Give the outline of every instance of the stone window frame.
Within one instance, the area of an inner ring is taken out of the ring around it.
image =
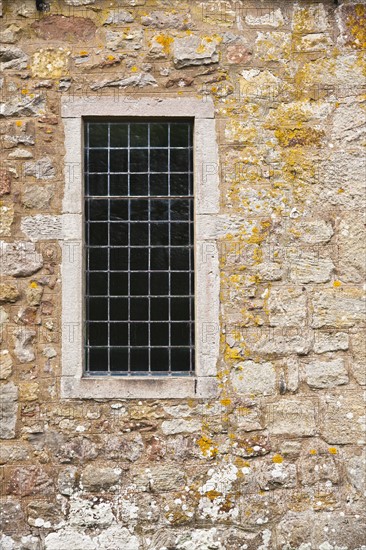
[[[219,191],[218,148],[213,101],[209,98],[173,98],[139,97],[127,95],[123,97],[67,97],[62,99],[61,112],[65,135],[65,185],[62,211],[63,225],[61,278],[62,286],[62,353],[61,398],[137,398],[213,398],[217,393],[217,367],[220,337],[219,324],[219,295],[220,289],[218,248],[214,231],[207,229],[216,227],[219,213]],[[84,227],[83,204],[84,183],[83,172],[83,118],[92,117],[110,118],[117,117],[148,117],[183,117],[194,119],[194,150],[195,240],[195,376],[125,376],[83,376],[84,348],[83,328],[84,282]]]

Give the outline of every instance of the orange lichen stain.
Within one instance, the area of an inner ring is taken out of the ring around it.
[[[20,120],[16,121],[15,123],[17,127],[21,127],[23,123],[21,122],[23,121],[18,121]]]
[[[32,288],[38,288],[38,284],[34,281],[32,281],[29,286]]]
[[[89,55],[87,51],[85,50],[83,50],[79,52],[79,56],[84,57],[88,56]]]
[[[107,60],[112,61],[116,59],[115,56],[111,55],[108,55],[106,58]]]
[[[230,398],[222,398],[220,402],[222,406],[228,407],[231,403],[232,402]]]
[[[343,188],[339,188],[337,192],[340,193],[338,194],[344,193],[344,189]]]
[[[341,286],[342,283],[340,281],[336,280],[335,282],[334,280],[333,287],[337,288]]]
[[[217,498],[223,495],[222,494],[222,493],[215,490],[210,490],[205,493],[205,497],[206,496],[212,501]]]
[[[318,452],[314,449],[310,449],[309,454],[314,455],[318,454],[316,453]]]
[[[138,67],[134,66],[132,67],[131,68],[131,72],[135,72],[134,73],[138,72]]]
[[[155,36],[155,41],[159,43],[163,48],[164,53],[166,54],[170,53],[170,46],[174,40],[173,38],[167,35],[162,34]]]
[[[350,15],[347,20],[347,26],[352,37],[352,38],[346,43],[355,49],[365,50],[366,46],[366,6],[361,4],[356,4],[355,9],[355,15]]]
[[[207,457],[213,457],[217,456],[219,450],[215,447],[213,447],[213,442],[208,436],[204,435],[197,441],[203,455]]]
[[[250,468],[251,466],[249,462],[240,457],[236,457],[235,461],[235,465],[239,468]]]
[[[337,449],[333,447],[330,447],[328,450],[330,454],[334,454],[333,455],[337,454]]]
[[[277,464],[281,464],[284,460],[282,456],[278,454],[275,454],[272,459],[272,463],[273,462]]]
[[[284,147],[304,146],[308,145],[319,146],[324,135],[324,131],[321,131],[310,128],[279,128],[274,131],[276,137],[278,140],[280,145]]]
[[[25,95],[29,93],[29,90],[27,89],[22,89],[21,92],[22,95]]]

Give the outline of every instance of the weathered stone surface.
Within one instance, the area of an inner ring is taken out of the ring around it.
[[[95,0],[65,0],[65,3],[72,6],[79,6],[90,5],[95,3]]]
[[[331,223],[321,219],[314,221],[311,220],[307,221],[302,221],[293,225],[294,230],[298,229],[300,233],[299,238],[304,243],[313,245],[316,244],[323,244],[330,241],[331,237],[335,234]]]
[[[261,489],[262,490],[266,491],[277,488],[288,488],[295,487],[297,483],[296,465],[291,463],[284,462],[270,463],[265,462],[259,470],[254,473]]]
[[[9,171],[1,167],[0,172],[0,196],[2,196],[5,194],[9,194],[11,189],[11,175]]]
[[[266,411],[266,418],[270,432],[276,435],[281,435],[290,434],[300,436],[305,436],[314,435],[316,432],[315,407],[312,401],[303,399],[299,400],[281,399],[278,402],[268,405]]]
[[[27,68],[28,57],[24,51],[17,47],[13,46],[4,46],[6,45],[0,47],[0,69],[1,71],[9,69],[16,70],[21,70]]]
[[[268,14],[267,12],[263,15],[259,15],[257,16],[249,14],[245,16],[245,21],[247,25],[257,27],[259,28],[263,26],[268,27],[273,27],[277,28],[282,26],[285,21],[280,8],[275,9],[271,9]]]
[[[185,478],[184,473],[181,468],[177,469],[174,463],[165,465],[161,464],[160,465],[150,466],[146,474],[148,478],[150,487],[153,492],[170,491],[179,491],[185,486]]]
[[[270,62],[275,61],[279,62],[288,55],[290,48],[290,41],[288,33],[274,31],[272,32],[258,32],[257,38],[255,42],[254,53],[254,57],[263,62]]]
[[[342,350],[344,351],[348,349],[349,345],[349,337],[347,333],[343,332],[332,332],[316,331],[315,335],[314,348],[314,352],[318,354],[334,351]]]
[[[365,405],[362,394],[349,392],[341,398],[329,396],[325,398],[323,408],[322,437],[330,444],[350,444],[365,445],[365,434],[366,427],[365,422]]]
[[[337,245],[337,272],[340,279],[345,282],[354,283],[362,283],[366,277],[366,264],[364,260],[366,256],[366,227],[363,218],[353,216],[351,223],[346,219],[340,221]]]
[[[22,363],[26,363],[31,362],[35,359],[35,355],[33,347],[33,342],[37,331],[23,327],[16,330],[14,336],[15,342],[14,353],[19,361]]]
[[[16,43],[19,37],[20,28],[16,25],[12,24],[0,32],[0,42],[4,44],[12,44]]]
[[[4,439],[11,439],[15,437],[15,431],[17,416],[17,407],[18,389],[12,382],[0,385],[0,405],[1,409],[0,420],[0,437]]]
[[[3,533],[11,535],[15,534],[19,528],[24,532],[29,532],[29,528],[26,524],[24,514],[22,510],[21,504],[19,500],[14,498],[6,498],[1,501],[0,528]]]
[[[349,380],[348,374],[343,359],[337,359],[330,361],[315,361],[305,365],[305,380],[310,387],[317,388],[329,388],[340,385],[347,384]]]
[[[33,281],[29,285],[26,289],[25,292],[26,300],[28,305],[31,306],[36,306],[40,305],[43,293],[44,290],[42,286]]]
[[[52,479],[44,469],[36,465],[31,465],[33,466],[18,467],[13,470],[8,481],[8,488],[9,494],[22,495],[20,496],[43,495],[47,495],[52,493],[53,485]]]
[[[333,115],[332,130],[332,138],[341,142],[354,145],[362,145],[362,140],[365,139],[366,131],[364,120],[364,102],[359,101],[352,98],[347,98],[338,106]]]
[[[126,435],[128,434],[121,436],[114,435],[107,437],[104,448],[104,451],[106,458],[114,460],[127,460],[130,462],[135,462],[142,454],[144,450],[144,444],[140,434]]]
[[[17,443],[7,444],[9,445],[2,444],[0,447],[0,463],[1,465],[9,463],[18,462],[24,461],[29,459],[31,455],[30,450],[24,443],[18,442]]]
[[[40,20],[33,23],[32,27],[39,38],[51,41],[64,41],[68,42],[85,41],[91,40],[94,36],[96,31],[95,23],[89,18],[76,17],[68,18],[61,15],[51,15],[45,17]]]
[[[108,16],[104,24],[107,25],[112,24],[131,23],[135,20],[131,13],[125,10],[121,9],[116,9],[118,10],[114,10],[110,11]]]
[[[335,460],[332,457],[332,455],[327,456],[315,454],[315,455],[302,457],[298,463],[299,474],[302,486],[310,486],[329,481],[333,484],[337,484],[339,481],[339,475]]]
[[[357,288],[348,287],[344,288],[341,287],[335,290],[327,290],[315,292],[312,297],[313,312],[312,321],[312,327],[317,328],[329,327],[340,328],[352,327],[358,324],[364,324],[365,320],[366,303],[364,293]]]
[[[58,477],[58,491],[63,495],[67,496],[71,496],[75,490],[77,478],[77,468],[74,466],[68,466],[61,471]]]
[[[276,374],[273,364],[268,362],[262,363],[256,363],[252,361],[246,361],[237,365],[234,371],[231,374],[231,378],[234,390],[240,395],[270,395],[275,393],[276,379]]]
[[[63,232],[62,231],[62,220],[60,216],[54,216],[37,214],[36,216],[22,218],[21,225],[21,229],[26,236],[32,241],[55,239],[62,239]]]
[[[85,550],[96,550],[97,548],[89,535],[81,533],[75,529],[66,528],[55,532],[48,534],[45,539],[45,550],[69,550],[72,548],[79,548]]]
[[[81,477],[81,482],[84,490],[93,492],[106,491],[114,491],[116,490],[121,476],[122,470],[116,467],[104,467],[93,464],[89,464],[84,470]]]
[[[364,331],[357,333],[352,335],[351,339],[352,355],[353,359],[351,362],[351,371],[358,383],[362,385],[366,385],[366,351],[365,338]]]
[[[21,277],[30,275],[38,271],[42,267],[43,263],[42,256],[36,252],[34,243],[25,242],[7,243],[3,241],[0,241],[0,275],[12,275],[16,277]]]
[[[19,291],[16,285],[8,283],[0,283],[0,302],[6,302],[13,303],[17,301],[19,299],[20,295]]]
[[[327,13],[323,4],[319,3],[304,7],[296,5],[293,12],[293,30],[297,33],[313,33],[326,31],[328,27]]]
[[[189,13],[182,14],[157,11],[153,11],[147,15],[143,15],[141,18],[142,25],[160,29],[173,28],[181,30],[186,30],[190,28],[191,24],[190,17]]]
[[[271,326],[285,326],[283,327],[299,326],[303,327],[305,323],[307,315],[306,300],[306,294],[296,287],[290,288],[279,289],[273,290],[270,295],[268,302],[269,318]]]
[[[22,202],[25,207],[31,209],[36,209],[43,210],[49,207],[50,203],[55,191],[54,186],[50,184],[39,186],[41,185],[26,185],[22,194]]]
[[[286,258],[289,266],[289,273],[291,281],[295,283],[322,283],[330,281],[334,267],[333,262],[329,259],[325,258],[321,258],[317,252],[306,252],[289,249],[286,254]]]
[[[15,97],[5,102],[0,104],[0,117],[21,116],[38,116],[44,112],[45,104],[45,98],[40,95],[34,95],[34,97],[29,98],[25,96],[19,98]]]
[[[252,53],[244,45],[238,44],[228,45],[226,53],[228,64],[237,64],[239,65],[248,63],[250,61]]]
[[[215,39],[211,38],[201,38],[194,36],[189,36],[175,39],[173,46],[174,63],[177,68],[181,68],[192,65],[204,65],[219,62],[219,56],[217,52],[217,43]]]
[[[364,450],[360,455],[356,456],[351,456],[348,462],[347,461],[346,471],[348,479],[352,485],[360,494],[364,494],[366,487],[366,451]]]
[[[7,237],[11,236],[11,228],[14,218],[14,209],[12,204],[8,205],[4,205],[0,206],[0,237]]]
[[[94,502],[88,499],[82,499],[77,497],[70,502],[70,511],[69,522],[71,527],[76,528],[82,531],[86,528],[99,528],[101,529],[106,528],[115,523],[115,516],[113,513],[111,504],[108,502]]]
[[[1,351],[0,352],[0,379],[4,380],[8,378],[9,378],[12,373],[12,367],[13,365],[11,356],[8,350],[3,350]]]
[[[173,420],[167,420],[162,423],[161,428],[165,435],[172,435],[180,433],[193,433],[199,430],[201,422],[197,420],[175,419]]]
[[[92,84],[90,86],[92,90],[98,90],[107,87],[116,87],[120,88],[131,87],[135,87],[142,88],[148,86],[157,86],[157,82],[155,78],[151,75],[147,73],[139,73],[120,79],[111,79],[95,82]]]
[[[44,180],[48,179],[52,179],[55,175],[55,169],[50,158],[45,157],[35,162],[26,162],[24,166],[24,176],[32,176],[38,179]]]

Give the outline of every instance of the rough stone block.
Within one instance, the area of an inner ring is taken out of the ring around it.
[[[341,398],[330,396],[325,398],[322,415],[323,418],[321,430],[322,436],[330,445],[347,444],[362,445],[366,443],[365,404],[362,394],[350,392]]]
[[[305,380],[310,387],[315,388],[330,388],[349,383],[349,377],[343,359],[336,359],[331,361],[315,361],[305,365]]]
[[[311,296],[313,313],[312,318],[312,328],[319,328],[328,327],[333,328],[343,328],[352,327],[359,324],[364,325],[365,321],[366,302],[363,291],[358,288],[347,287],[341,288],[334,290],[330,289],[316,292]]]
[[[287,399],[279,399],[278,402],[267,405],[266,412],[266,419],[269,431],[275,435],[287,435],[306,436],[315,435],[316,431],[316,413],[313,401],[302,399],[293,400]]]
[[[4,439],[11,439],[15,437],[15,430],[17,418],[17,412],[18,408],[17,404],[18,394],[18,389],[13,382],[9,382],[0,386],[0,413],[0,437]]]
[[[241,395],[271,395],[275,393],[276,381],[276,375],[274,366],[271,362],[260,363],[256,363],[252,361],[246,361],[236,365],[235,369],[231,373],[231,380],[233,385],[234,391]]]
[[[177,68],[182,68],[193,65],[203,65],[215,63],[219,62],[219,56],[217,50],[217,41],[213,38],[200,38],[194,35],[175,39],[173,46],[174,63]]]
[[[120,480],[122,471],[120,468],[114,467],[104,467],[93,464],[89,464],[84,470],[81,477],[81,482],[84,490],[92,492],[107,491],[115,491]]]
[[[40,270],[43,264],[42,256],[36,252],[34,243],[24,242],[7,243],[0,240],[0,275],[12,275],[16,277],[21,277],[31,275]]]

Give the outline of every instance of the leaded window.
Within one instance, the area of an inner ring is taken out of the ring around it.
[[[194,248],[193,145],[193,123],[188,119],[139,120],[106,120],[102,122],[90,119],[84,123],[85,166],[85,375],[194,375]]]

